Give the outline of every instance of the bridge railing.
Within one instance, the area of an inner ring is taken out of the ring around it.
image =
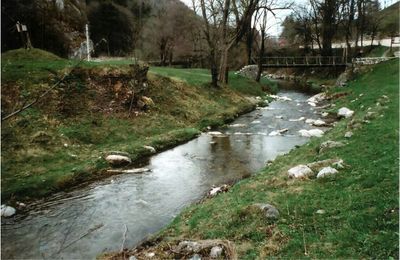
[[[334,66],[337,65],[345,65],[347,62],[346,58],[342,56],[295,56],[289,57],[264,57],[261,63],[265,66],[315,66],[321,65],[319,66],[330,65]]]

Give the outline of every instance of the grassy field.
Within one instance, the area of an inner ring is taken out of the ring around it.
[[[91,80],[82,79],[78,74],[49,94],[45,99],[17,116],[2,122],[2,182],[1,186],[2,201],[28,200],[33,197],[43,197],[53,192],[70,188],[88,181],[108,175],[104,170],[108,167],[103,157],[109,151],[121,151],[129,153],[132,159],[138,161],[150,154],[142,145],[151,145],[159,151],[191,139],[207,126],[215,127],[231,120],[239,114],[252,109],[255,104],[247,99],[247,95],[255,94],[262,95],[262,86],[254,82],[235,75],[231,77],[231,84],[227,87],[212,89],[204,85],[209,77],[206,70],[193,70],[158,68],[152,68],[149,74],[149,87],[145,94],[153,99],[155,105],[150,107],[149,111],[129,117],[127,112],[128,107],[117,104],[119,100],[114,92],[115,83],[109,84],[107,76],[124,75],[128,72],[129,67],[127,62],[123,60],[99,63],[93,62],[83,62],[79,64],[80,72],[88,71]],[[22,50],[11,51],[2,55],[2,117],[18,108],[27,100],[32,100],[52,85],[55,76],[64,73],[78,62],[65,60],[43,51],[35,49],[30,51]],[[162,76],[167,70],[172,78]],[[198,84],[193,83],[197,78],[201,79]]]
[[[184,80],[187,84],[197,86],[201,86],[210,83],[211,81],[210,71],[206,69],[180,69],[164,67],[152,67],[150,71],[157,74],[169,77],[175,79]],[[229,72],[229,87],[232,89],[242,93],[251,95],[260,96],[265,94],[260,86],[264,86],[266,87],[271,86],[271,82],[265,78],[261,78],[261,84],[252,85],[252,80],[241,76],[234,73],[235,72]],[[276,88],[271,90],[276,91]]]
[[[183,239],[227,239],[235,244],[240,259],[251,259],[273,257],[292,259],[307,258],[315,259],[340,258],[348,259],[361,258],[398,259],[399,189],[398,183],[399,161],[399,96],[398,59],[377,65],[373,70],[360,76],[345,88],[338,88],[331,91],[348,94],[336,100],[336,108],[330,111],[336,113],[338,108],[345,106],[355,110],[354,120],[361,123],[367,111],[377,112],[377,117],[368,123],[362,123],[362,128],[354,130],[354,135],[349,139],[343,138],[351,119],[343,119],[321,139],[313,139],[307,144],[291,151],[288,155],[280,156],[271,165],[252,177],[239,182],[228,192],[188,208],[173,221],[159,236],[167,241]],[[322,179],[294,180],[287,178],[287,170],[293,166],[330,158],[342,158],[347,166],[336,175]],[[261,212],[252,210],[249,206],[255,203],[269,203],[274,205],[280,210],[280,218],[274,225],[265,221]],[[318,153],[318,146],[325,140],[343,141],[348,143],[346,146],[329,150],[323,153]],[[389,103],[381,105],[376,103],[382,99],[382,95],[389,96]],[[324,210],[326,214],[317,214],[317,210]]]

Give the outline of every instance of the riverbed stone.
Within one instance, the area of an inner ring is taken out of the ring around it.
[[[313,173],[313,172],[308,166],[304,165],[298,165],[288,170],[288,174],[289,178],[307,178],[307,177],[312,175]]]
[[[248,125],[244,124],[231,124],[233,125],[229,125],[229,126],[234,128],[245,127]]]
[[[323,152],[332,148],[342,147],[346,144],[341,142],[328,140],[328,141],[323,142],[320,146],[319,153]]]
[[[318,172],[317,177],[318,178],[322,178],[330,175],[334,175],[338,173],[338,171],[336,169],[329,166],[327,167],[325,167]]]
[[[107,156],[106,157],[105,159],[110,165],[115,166],[120,166],[132,163],[131,159],[127,156],[112,154]]]
[[[114,173],[126,173],[131,174],[142,173],[152,171],[148,168],[137,168],[133,169],[113,169],[107,170],[107,172]]]
[[[326,99],[326,93],[322,92],[323,93],[319,93],[313,96],[306,100],[309,102],[316,103],[317,103],[322,101]]]
[[[318,127],[323,126],[327,125],[326,124],[326,122],[322,120],[318,120],[320,119],[316,120],[311,124]]]
[[[209,256],[211,259],[215,259],[221,257],[223,252],[223,248],[220,246],[214,246],[213,248],[212,246]]]
[[[13,216],[16,212],[16,209],[10,206],[8,206],[4,204],[2,205],[1,206],[1,217],[9,217]]]
[[[318,129],[314,129],[308,130],[303,129],[298,131],[301,136],[306,137],[322,137],[324,133],[322,130]]]

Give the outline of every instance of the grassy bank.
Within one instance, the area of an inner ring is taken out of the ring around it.
[[[161,245],[174,240],[218,239],[229,240],[234,243],[240,259],[249,259],[273,257],[294,259],[303,258],[321,259],[334,258],[365,258],[398,259],[398,235],[399,213],[398,209],[399,121],[399,96],[398,59],[378,65],[349,84],[346,88],[335,89],[331,92],[341,92],[341,97],[335,100],[336,107],[330,111],[336,113],[338,108],[345,106],[355,110],[354,120],[361,123],[361,128],[352,130],[355,134],[349,139],[343,138],[351,119],[343,119],[321,139],[311,139],[309,143],[291,151],[288,155],[280,156],[268,167],[252,177],[239,182],[228,192],[188,208],[173,221],[160,235]],[[294,180],[287,178],[287,170],[299,164],[304,164],[329,158],[342,158],[347,166],[339,174],[321,179]],[[255,203],[269,203],[275,205],[281,214],[279,220],[272,224],[265,221],[261,212],[252,210],[250,206]],[[318,153],[319,144],[327,140],[348,142],[344,147],[334,148],[322,153]],[[363,123],[364,115],[369,111],[377,112],[377,116],[369,122]],[[377,104],[378,100],[382,100],[382,95],[389,96],[389,104]],[[317,210],[323,210],[324,214],[318,214]]]
[[[149,73],[149,88],[143,93],[154,101],[147,111],[137,111],[129,116],[129,105],[123,104],[120,97],[118,81],[112,81],[114,77],[124,76],[129,66],[123,62],[79,63],[79,69],[66,83],[55,89],[40,102],[18,115],[2,123],[2,200],[24,200],[45,196],[53,192],[77,186],[88,181],[106,176],[108,166],[103,158],[108,151],[120,151],[129,153],[133,161],[139,161],[151,153],[142,146],[149,145],[160,151],[191,139],[207,126],[217,126],[232,120],[239,114],[251,110],[255,104],[246,97],[252,94],[262,94],[261,85],[237,76],[231,79],[231,85],[218,89],[211,89],[203,84],[195,84],[191,81],[186,82],[187,78],[195,79],[200,78],[207,82],[206,72],[193,70],[174,70],[170,78],[162,76],[162,69],[156,68]],[[26,100],[30,101],[47,89],[54,81],[55,76],[68,70],[69,66],[76,64],[39,50],[28,52],[23,50],[2,54],[2,117],[23,105]]]

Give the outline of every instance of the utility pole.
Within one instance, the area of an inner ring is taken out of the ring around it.
[[[89,30],[89,26],[90,25],[86,24],[86,37],[87,53],[87,61],[90,61],[91,58],[90,53],[90,45]]]

